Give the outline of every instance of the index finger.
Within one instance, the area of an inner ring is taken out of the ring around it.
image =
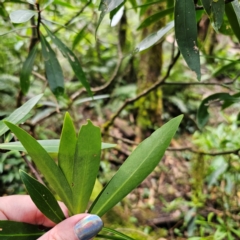
[[[30,197],[31,196],[25,195],[14,195],[12,196],[0,197],[0,220],[8,220],[28,223],[36,225],[42,225],[48,227],[52,227],[56,225],[56,224],[43,215],[33,202]],[[60,206],[63,211],[65,216],[67,217],[68,215],[68,211],[66,207],[63,203],[59,202]]]

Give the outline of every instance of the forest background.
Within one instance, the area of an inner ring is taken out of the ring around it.
[[[94,189],[99,192],[139,143],[170,119],[183,113],[184,118],[175,137],[161,162],[148,178],[111,211],[104,216],[106,224],[140,239],[240,239],[239,220],[240,189],[239,128],[239,71],[240,9],[238,0],[232,1],[194,1],[190,0],[164,1],[117,0],[89,1],[63,1],[59,0],[23,1],[1,0],[0,5],[0,110],[0,116],[2,120],[37,94],[45,93],[32,111],[24,115],[21,126],[37,139],[59,139],[66,110],[70,113],[77,129],[89,119],[101,128],[103,141],[117,144],[115,148],[103,150],[98,179],[100,185]],[[22,194],[26,192],[19,175],[19,168],[34,175],[34,167],[29,161],[28,156],[15,150],[8,151],[0,144],[0,195]],[[11,141],[11,134],[5,131],[0,138],[1,143]],[[54,35],[67,46],[68,50],[54,40]]]

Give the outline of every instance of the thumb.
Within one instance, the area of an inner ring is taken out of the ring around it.
[[[57,225],[45,234],[38,239],[39,240],[89,240],[95,236],[96,236],[98,232],[102,229],[103,225],[101,218],[96,215],[84,214],[79,214],[68,218]]]

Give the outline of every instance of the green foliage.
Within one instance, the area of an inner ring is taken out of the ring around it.
[[[143,176],[150,172],[154,166],[150,164],[143,170],[139,164],[148,153],[137,148],[115,174],[132,147],[138,139],[139,126],[135,126],[138,118],[147,121],[148,131],[147,136],[159,127],[157,123],[149,121],[145,116],[139,116],[139,106],[143,107],[142,113],[148,114],[148,109],[162,101],[164,111],[160,121],[164,122],[182,113],[186,115],[178,133],[185,134],[171,144],[177,153],[168,153],[176,163],[169,174],[167,170],[168,156],[160,172],[155,172],[152,180],[166,179],[162,183],[167,190],[171,188],[168,182],[174,170],[181,174],[178,160],[189,167],[184,173],[187,181],[182,184],[189,187],[191,191],[181,190],[181,200],[156,192],[154,196],[156,202],[148,204],[146,199],[154,189],[138,188],[144,192],[143,206],[147,208],[163,209],[162,202],[169,217],[173,210],[181,210],[180,222],[185,222],[180,226],[165,230],[169,235],[197,239],[239,239],[239,233],[235,211],[238,207],[239,169],[239,103],[239,62],[238,43],[240,39],[240,13],[239,1],[207,0],[149,1],[124,0],[80,1],[24,1],[16,0],[0,2],[1,45],[0,50],[0,118],[0,165],[2,194],[23,193],[18,169],[29,171],[15,150],[27,153],[30,148],[29,144],[14,141],[4,120],[18,125],[24,122],[23,128],[37,139],[44,139],[36,141],[21,130],[12,125],[12,127],[33,143],[32,157],[38,155],[37,162],[42,162],[38,149],[46,158],[45,164],[50,161],[56,174],[61,180],[45,178],[54,195],[65,201],[72,214],[86,211],[89,200],[93,201],[92,210],[102,215],[125,196],[129,190],[135,187],[134,176],[141,182],[137,174],[129,178],[129,187],[124,187],[125,180],[120,173],[137,168]],[[112,131],[103,132],[104,141],[108,141],[106,136],[117,138],[120,145],[111,152],[103,151],[104,160],[93,162],[91,151],[96,152],[101,149],[112,148],[116,144],[101,143],[97,131],[90,123],[83,125],[89,117],[100,126],[110,119],[111,124],[117,119]],[[154,73],[151,63],[145,57],[152,52],[149,48],[161,42],[162,50],[158,52],[158,68],[163,70],[156,79],[149,75],[139,77],[138,73],[146,66]],[[112,239],[130,239],[110,229],[99,236]],[[137,83],[143,77],[151,81],[146,89],[140,90]],[[134,130],[132,136],[122,123],[117,123],[120,117]],[[161,92],[157,100],[147,100],[146,92],[153,94]],[[85,175],[82,181],[78,180],[75,164],[81,167],[81,175]],[[149,237],[149,226],[141,226],[142,221],[136,223]],[[75,197],[71,197],[73,190],[72,183],[79,186]],[[71,113],[72,118],[67,114],[62,128],[62,117],[67,110]],[[27,154],[24,158],[27,164],[35,166]],[[22,172],[20,173],[29,181],[37,181]],[[74,125],[82,126],[78,135],[75,131]],[[126,208],[131,208],[126,200],[120,203]],[[96,143],[96,149],[90,149],[90,143]],[[121,194],[116,194],[116,186],[119,186]],[[180,142],[187,146],[175,148]],[[108,198],[107,190],[111,190],[112,197]],[[110,28],[113,19],[117,26]],[[177,47],[183,58],[178,58]],[[59,189],[65,186],[67,194]],[[122,218],[120,225],[129,219]],[[31,110],[36,104],[35,115]],[[32,98],[20,108],[19,105]],[[93,134],[82,137],[89,131]],[[176,182],[177,186],[181,187],[182,182]],[[46,188],[39,186],[39,192]],[[192,71],[197,74],[198,82]],[[61,128],[62,136],[58,140]],[[44,97],[37,95],[44,92]],[[164,200],[157,204],[159,198]],[[234,120],[230,116],[235,113]],[[160,23],[162,27],[156,28]],[[200,127],[201,132],[196,131]],[[97,196],[103,187],[103,191]]]
[[[17,124],[25,120],[29,117],[28,114],[31,110],[37,103],[41,98],[43,95],[44,94],[39,94],[41,95],[35,96],[35,97],[31,99],[19,108],[17,109],[13,112],[6,118],[1,121],[0,122],[0,136],[7,132],[9,128],[4,124],[4,121],[10,121],[15,124]]]
[[[20,175],[24,184],[25,185],[28,192],[33,201],[41,212],[55,223],[59,223],[65,219],[65,217],[62,211],[55,198],[49,190],[43,185],[23,171],[20,171]]]
[[[197,30],[196,15],[194,3],[192,0],[176,0],[174,16],[175,24],[175,28],[176,40],[178,44],[180,51],[188,65],[190,69],[191,69],[196,72],[198,80],[200,80],[201,76],[200,69],[200,63],[199,50],[197,46]]]
[[[37,141],[20,128],[8,122],[4,122],[19,139],[38,168],[42,173],[50,186],[60,197],[72,214],[83,213],[85,212],[96,180],[99,168],[100,160],[101,140],[100,129],[96,127],[88,120],[88,124],[82,126],[78,135],[78,140],[72,141],[76,145],[71,147],[67,153],[67,157],[63,159],[63,151],[69,147],[63,143],[69,140],[67,132],[75,138],[73,125],[68,113],[65,117],[63,132],[61,138],[59,157],[61,164],[57,165],[53,160]],[[166,124],[154,133],[150,137],[140,144],[102,191],[97,197],[88,211],[102,216],[115,205],[120,201],[131,191],[141,183],[154,169],[161,159],[172,138],[177,130],[183,116],[179,116]],[[51,192],[45,186],[21,171],[20,173],[23,181],[33,201],[42,213],[55,222],[59,222],[65,218],[60,209],[58,204]],[[131,239],[119,233],[120,238],[109,238],[112,239]],[[29,234],[29,229],[26,230],[24,225],[21,233]],[[1,231],[0,236],[4,236],[12,233]],[[3,228],[5,223],[0,221],[0,227]],[[68,164],[64,163],[61,161],[68,161]],[[116,234],[114,230],[109,232]],[[19,228],[23,226],[19,224]]]

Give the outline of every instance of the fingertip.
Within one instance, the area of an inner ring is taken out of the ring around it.
[[[74,229],[75,233],[79,240],[88,240],[95,236],[100,232],[103,227],[103,223],[100,217],[96,215],[88,215],[82,219],[75,225]]]

